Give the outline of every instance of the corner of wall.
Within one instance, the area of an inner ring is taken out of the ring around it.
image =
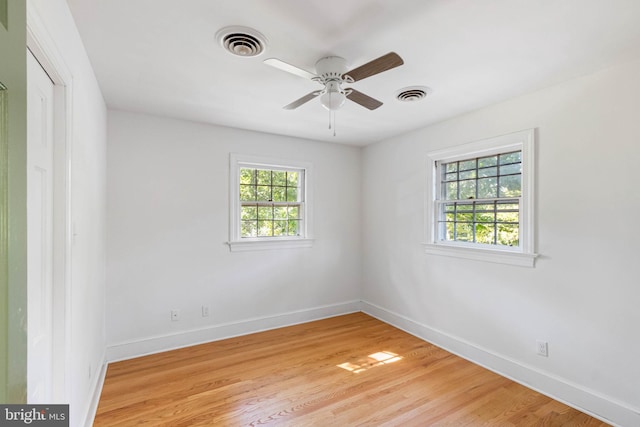
[[[474,363],[536,391],[575,408],[607,423],[622,426],[632,426],[640,425],[640,409],[630,407],[613,399],[563,379],[475,345],[462,339],[443,332],[369,302],[362,301],[363,312],[376,318]]]

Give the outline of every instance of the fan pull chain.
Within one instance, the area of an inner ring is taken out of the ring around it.
[[[329,125],[328,129],[332,130],[332,111],[329,107]],[[331,101],[332,92],[329,92],[329,103],[331,106]]]
[[[333,114],[333,136],[336,137],[336,115],[334,111]]]
[[[329,109],[329,124],[328,129],[333,129],[333,134],[334,138],[336,136],[335,123],[335,111],[331,109]],[[329,92],[329,104],[332,105],[331,99],[332,93],[333,92]]]
[[[333,129],[333,135],[335,138],[336,134],[336,118],[335,111],[330,110],[329,113],[330,117],[329,118],[329,125],[328,127],[330,130]]]

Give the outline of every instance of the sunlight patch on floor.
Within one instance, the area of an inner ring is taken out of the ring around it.
[[[381,351],[368,355],[366,359],[362,360],[357,363],[346,362],[336,366],[354,373],[359,373],[375,367],[396,362],[403,358],[392,352],[386,351]]]

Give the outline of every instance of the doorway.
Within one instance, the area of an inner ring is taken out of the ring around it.
[[[65,87],[55,83],[51,73],[33,53],[28,49],[27,54],[27,301],[27,401],[32,404],[65,403],[68,399],[67,381],[69,328],[68,324],[70,228],[69,223],[68,153],[65,132],[66,126]]]
[[[31,53],[27,51],[27,220],[28,334],[27,367],[27,398],[29,403],[50,403],[52,398],[53,384],[53,245],[53,152],[54,148],[53,125],[54,84]]]

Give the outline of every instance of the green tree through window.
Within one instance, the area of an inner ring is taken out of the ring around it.
[[[302,184],[304,177],[304,170],[281,170],[275,169],[241,168],[240,173],[239,191],[240,197],[240,237],[245,238],[300,236],[301,231],[302,213],[301,205],[303,200]]]
[[[522,151],[513,151],[494,155],[438,164],[440,188],[440,197],[438,201],[438,224],[441,239],[447,241],[457,241],[502,246],[519,246],[520,198],[522,191]]]

